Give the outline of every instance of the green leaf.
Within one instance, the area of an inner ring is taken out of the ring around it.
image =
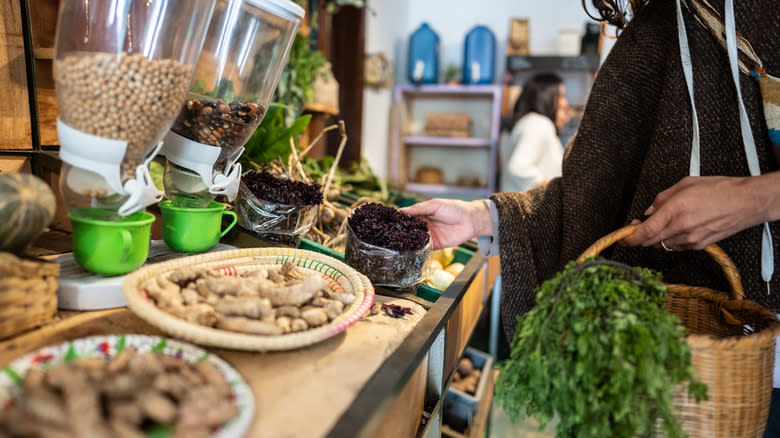
[[[126,339],[125,335],[120,335],[117,342],[116,347],[116,353],[118,353],[122,352],[125,348],[126,343]]]
[[[151,351],[154,352],[160,352],[164,350],[167,346],[167,339],[165,338],[161,338],[161,340],[153,347]]]
[[[75,349],[73,342],[69,342],[68,345],[68,349],[63,359],[64,363],[68,363],[79,358],[79,357]]]
[[[172,427],[164,425],[158,424],[154,424],[146,434],[147,438],[167,438],[171,436],[173,432]]]
[[[210,357],[211,354],[207,352],[195,360],[196,363],[200,363],[206,360]]]
[[[24,382],[24,380],[23,376],[18,373],[13,369],[9,366],[6,366],[3,370],[6,375],[15,383],[21,386]]]
[[[155,186],[159,190],[164,192],[164,185],[163,181],[164,173],[165,166],[157,161],[151,161],[150,166],[150,175]]]

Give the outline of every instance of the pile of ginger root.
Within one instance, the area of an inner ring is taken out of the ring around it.
[[[260,335],[280,335],[303,331],[324,325],[338,317],[348,305],[354,302],[356,296],[345,293],[335,293],[320,274],[308,275],[291,262],[287,261],[280,267],[257,269],[238,276],[226,275],[216,270],[183,268],[174,271],[167,275],[152,278],[143,283],[142,287],[159,308],[181,319],[201,325],[229,331]]]
[[[229,384],[222,373],[210,362],[189,363],[179,358],[159,352],[138,353],[133,347],[127,347],[109,361],[94,356],[56,365],[47,371],[34,367],[27,370],[21,392],[13,406],[0,412],[0,437],[95,438],[111,437],[122,438],[144,438],[155,427],[169,428],[171,438],[205,438],[211,436],[211,431],[235,418],[239,413]]]

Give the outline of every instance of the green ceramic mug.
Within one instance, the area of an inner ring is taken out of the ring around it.
[[[162,237],[166,244],[171,248],[177,251],[189,253],[199,253],[209,250],[217,244],[220,238],[229,232],[237,222],[237,215],[231,211],[226,211],[226,205],[214,201],[204,208],[190,208],[177,206],[170,201],[164,201],[158,204],[162,214]],[[222,215],[232,216],[232,221],[225,229],[221,231]]]
[[[76,262],[89,272],[107,276],[125,274],[143,265],[147,258],[150,244],[150,228],[156,217],[146,212],[137,212],[125,217],[120,217],[116,220],[103,220],[94,215],[72,212],[67,214],[71,221],[73,230],[73,252]]]

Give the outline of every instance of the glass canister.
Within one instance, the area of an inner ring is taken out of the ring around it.
[[[218,0],[188,96],[166,138],[162,153],[168,160],[164,180],[166,196],[181,207],[197,208],[206,206],[222,193],[232,200],[237,192],[242,168],[236,162],[243,151],[244,146],[261,122],[287,60],[291,45],[304,14],[303,8],[288,0]]]
[[[159,200],[161,194],[154,187],[148,174],[148,162],[157,152],[160,142],[178,113],[186,96],[216,0],[61,0],[59,8],[54,66],[54,76],[59,113],[58,128],[63,164],[61,187],[68,209],[81,215],[99,207],[116,213],[115,218],[129,215]]]

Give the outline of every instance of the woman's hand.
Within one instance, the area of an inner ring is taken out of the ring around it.
[[[433,242],[433,248],[438,249],[456,246],[474,237],[484,235],[492,236],[492,225],[488,208],[482,200],[467,202],[456,200],[434,199],[402,209],[405,213],[418,217],[427,223]]]
[[[768,221],[776,220],[775,212],[780,191],[778,184],[778,172],[755,177],[686,177],[678,183],[657,195],[652,205],[645,213],[648,217],[624,243],[631,246],[652,246],[661,244],[669,250],[699,250],[752,226]]]

